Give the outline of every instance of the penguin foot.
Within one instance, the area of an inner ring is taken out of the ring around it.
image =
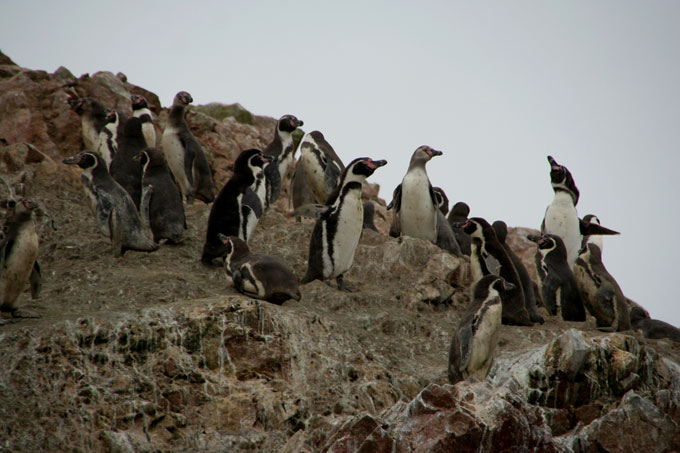
[[[17,310],[12,311],[11,314],[13,318],[40,318],[42,317],[38,314],[30,311],[17,309]]]
[[[339,291],[340,290],[346,292],[353,292],[357,291],[357,288],[345,282],[343,276],[338,276],[336,279]]]
[[[8,319],[0,319],[0,326],[9,325],[7,324],[19,322],[18,321],[18,319],[15,319],[12,318]]]

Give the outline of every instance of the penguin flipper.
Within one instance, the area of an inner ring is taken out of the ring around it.
[[[438,223],[437,234],[437,241],[436,245],[454,255],[454,256],[461,257],[462,253],[459,245],[457,241],[452,228],[441,211],[437,210]]]
[[[400,209],[401,200],[402,184],[400,184],[394,189],[393,194],[393,198],[391,202],[387,205],[386,209],[389,210],[393,208],[397,213]]]
[[[454,331],[451,342],[448,361],[448,379],[450,384],[454,384],[464,379],[462,374],[460,365],[462,356],[461,351],[458,332]]]
[[[186,177],[193,195],[194,186],[193,169],[193,163],[197,153],[196,148],[197,144],[194,138],[189,131],[183,131],[179,133],[179,139],[184,150],[184,168]]]
[[[322,220],[317,218],[310,240],[308,259],[308,265],[306,273],[301,282],[303,284],[308,283],[316,279],[324,279],[323,270],[323,260],[322,256],[323,252],[322,235]]]
[[[460,359],[459,370],[461,371],[467,369],[471,355],[471,347],[473,336],[473,325],[476,325],[477,321],[476,315],[472,322],[463,322],[466,320],[462,320],[461,323],[466,324],[458,329],[457,335],[460,347]]]
[[[41,273],[40,266],[37,260],[34,263],[32,271],[29,279],[30,283],[30,288],[31,296],[34,300],[39,297],[42,287],[42,278]]]
[[[107,237],[112,238],[111,219],[114,206],[114,200],[108,193],[101,190],[96,190],[97,199],[96,214],[96,219],[100,232]]]
[[[486,253],[482,253],[482,258],[487,269],[490,274],[500,275],[501,266],[499,261],[493,256]]]
[[[153,193],[153,187],[150,183],[142,188],[142,194],[140,204],[140,209],[141,219],[143,224],[146,228],[150,228],[150,207],[151,197]]]

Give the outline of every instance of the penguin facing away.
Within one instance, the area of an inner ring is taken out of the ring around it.
[[[81,118],[82,136],[85,149],[98,149],[99,133],[106,123],[107,110],[96,98],[89,97],[78,99],[70,99],[68,102],[70,106]]]
[[[540,288],[546,307],[551,315],[561,315],[562,320],[580,322],[587,320],[585,310],[573,272],[567,261],[567,251],[561,237],[553,234],[545,234],[541,236],[527,235],[528,239],[537,244],[538,250],[536,257],[536,264],[541,282]]]
[[[194,100],[187,91],[180,91],[176,95],[169,113],[167,124],[161,138],[161,144],[168,166],[184,197],[191,203],[195,197],[207,204],[214,202],[214,185],[210,167],[203,149],[193,135],[187,124],[185,117],[187,106]]]
[[[465,255],[470,256],[471,252],[471,241],[470,236],[459,227],[456,225],[462,225],[467,221],[470,210],[469,206],[463,202],[457,202],[452,208],[447,216],[447,220],[451,226],[461,251]]]
[[[151,111],[148,106],[147,100],[143,96],[137,95],[132,95],[131,100],[133,113],[133,117],[141,118],[142,123],[142,131],[145,138],[146,147],[152,148],[156,148],[156,132]]]
[[[630,311],[629,317],[633,329],[640,331],[645,338],[656,339],[669,339],[676,342],[680,342],[680,329],[670,324],[660,320],[650,319],[649,315],[642,309],[639,307],[633,306]]]
[[[598,328],[609,331],[625,331],[631,328],[628,303],[621,289],[616,281],[607,270],[602,261],[601,250],[595,242],[585,244],[574,266],[574,273],[576,281],[583,303],[590,314],[596,319]]]
[[[475,284],[473,300],[466,310],[453,334],[449,353],[448,368],[448,375],[449,383],[454,384],[460,381],[471,377],[481,380],[485,378],[493,362],[493,356],[498,340],[498,336],[501,324],[502,310],[501,294],[513,289],[514,285],[495,275],[487,275]]]
[[[333,191],[337,185],[338,179],[345,167],[341,160],[337,155],[332,147],[326,140],[323,134],[319,131],[315,130],[305,136],[300,145],[300,158],[304,171],[306,180],[312,194],[317,203],[324,205],[328,197]]]
[[[235,161],[233,174],[218,194],[210,210],[205,241],[201,260],[204,264],[211,265],[216,258],[223,258],[225,251],[224,243],[217,237],[220,233],[226,236],[237,236],[245,241],[244,232],[245,219],[252,219],[252,208],[244,203],[243,199],[246,192],[255,181],[258,175],[262,173],[265,163],[271,160],[258,149],[249,149],[241,152]]]
[[[90,201],[93,205],[97,225],[101,233],[112,240],[114,255],[121,256],[128,250],[133,250],[145,252],[152,252],[158,250],[158,244],[154,243],[147,235],[138,211],[126,190],[112,178],[109,174],[104,161],[98,154],[92,151],[83,151],[77,155],[64,159],[63,164],[76,165],[83,169],[81,179],[89,195]]]
[[[218,237],[223,243],[225,248],[224,265],[225,272],[237,290],[244,294],[276,304],[281,304],[289,299],[300,300],[301,296],[298,286],[298,282],[293,270],[283,262],[272,256],[250,252],[246,243],[240,238],[233,236],[226,236],[220,233]]]
[[[516,270],[520,279],[525,299],[525,306],[530,316],[532,322],[543,324],[544,320],[538,310],[534,290],[534,283],[522,261],[514,252],[506,242],[507,235],[508,231],[507,224],[503,221],[498,220],[493,223],[492,226],[496,234],[499,243],[504,247]]]
[[[303,126],[303,122],[293,115],[288,114],[283,116],[278,120],[273,140],[264,150],[263,153],[271,158],[274,158],[265,173],[267,188],[267,202],[265,208],[266,209],[278,199],[281,190],[281,186],[287,175],[289,167],[294,160],[294,156],[296,149],[293,133],[299,127]]]
[[[39,247],[39,241],[33,218],[33,213],[39,206],[34,200],[22,199],[16,200],[13,196],[9,199],[3,200],[1,204],[8,209],[8,216],[3,229],[6,236],[0,241],[0,316],[0,325],[10,322],[3,319],[8,316],[14,318],[36,318],[41,316],[28,311],[19,309],[16,304],[27,285],[31,284],[31,296],[37,299],[41,283],[40,268],[37,261]]]
[[[485,219],[478,217],[471,217],[462,228],[472,239],[479,238],[481,257],[485,260],[488,271],[503,277],[507,282],[512,284],[514,288],[502,294],[502,303],[503,307],[502,318],[503,324],[529,326],[534,325],[525,306],[525,298],[520,278],[505,248],[500,244],[493,228]],[[493,271],[491,261],[497,263],[498,269]],[[486,258],[491,257],[493,261]]]
[[[385,160],[374,161],[370,158],[362,157],[354,160],[346,167],[335,190],[331,193],[323,210],[316,221],[311,237],[309,249],[308,267],[302,283],[307,283],[316,279],[327,280],[332,278],[336,279],[339,290],[346,291],[352,290],[343,279],[344,273],[348,271],[353,262],[355,251],[361,235],[363,224],[363,204],[361,200],[362,184],[378,168],[388,164]]]
[[[119,139],[118,149],[111,162],[109,169],[110,176],[127,191],[135,205],[139,210],[140,206],[142,193],[142,170],[139,164],[139,155],[142,150],[146,148],[146,143],[141,129],[142,123],[139,118],[132,117],[127,120],[123,128],[123,132]]]
[[[147,201],[143,207],[149,211],[142,215],[142,220],[148,218],[148,223],[153,235],[153,241],[157,243],[164,239],[173,244],[181,243],[186,227],[186,222],[182,196],[172,177],[161,152],[155,148],[147,148],[139,154],[139,162],[142,168],[142,199]]]

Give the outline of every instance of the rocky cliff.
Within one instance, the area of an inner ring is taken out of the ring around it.
[[[407,238],[399,240],[365,230],[348,279],[359,291],[343,294],[319,281],[301,286],[302,300],[277,306],[243,297],[227,285],[221,270],[205,268],[199,261],[209,207],[199,203],[187,206],[188,233],[181,246],[163,246],[152,254],[129,252],[120,258],[112,256],[110,243],[97,233],[77,172],[59,162],[81,150],[80,120],[66,102],[71,97],[94,96],[107,106],[130,111],[129,94],[142,94],[148,99],[161,130],[168,114],[153,93],[129,83],[123,74],[99,73],[74,77],[65,67],[50,73],[22,68],[0,53],[0,175],[25,186],[27,195],[39,201],[48,215],[39,218],[44,289],[37,300],[25,293],[20,304],[43,317],[0,326],[0,451],[100,451],[123,452],[166,451],[402,452],[417,451],[672,451],[680,449],[680,346],[663,340],[646,340],[634,331],[612,334],[596,331],[594,321],[567,323],[545,315],[547,323],[530,328],[503,326],[494,366],[486,381],[447,384],[446,369],[450,335],[469,299],[469,264],[424,241]],[[265,146],[272,136],[275,119],[252,115],[241,107],[215,104],[194,109],[187,120],[211,158],[218,188],[227,180],[235,156],[244,148]],[[251,248],[286,260],[300,277],[305,271],[311,219],[294,220],[285,193],[256,229]],[[509,242],[522,255],[530,258],[534,245],[523,239],[527,229],[511,229]],[[380,204],[379,228],[385,233],[389,219],[373,185],[364,194]]]

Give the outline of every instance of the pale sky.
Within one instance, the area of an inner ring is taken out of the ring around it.
[[[196,104],[238,102],[255,114],[276,117],[292,112],[305,122],[305,131],[321,130],[345,163],[362,155],[390,162],[369,179],[381,185],[380,196],[390,202],[392,189],[401,181],[414,148],[425,143],[445,153],[428,164],[432,185],[443,187],[452,203],[461,200],[470,204],[473,216],[505,220],[509,225],[538,228],[553,194],[549,181],[548,153],[569,168],[581,193],[579,215],[595,213],[605,225],[623,234],[605,239],[604,262],[627,296],[646,307],[654,317],[680,326],[680,298],[677,294],[679,238],[680,95],[680,1],[423,1],[344,1],[219,1],[212,2],[142,1],[99,2],[93,1],[0,1],[0,49],[23,67],[53,71],[63,65],[77,76],[102,70],[126,73],[130,82],[156,93],[167,107],[178,90],[190,91]]]

